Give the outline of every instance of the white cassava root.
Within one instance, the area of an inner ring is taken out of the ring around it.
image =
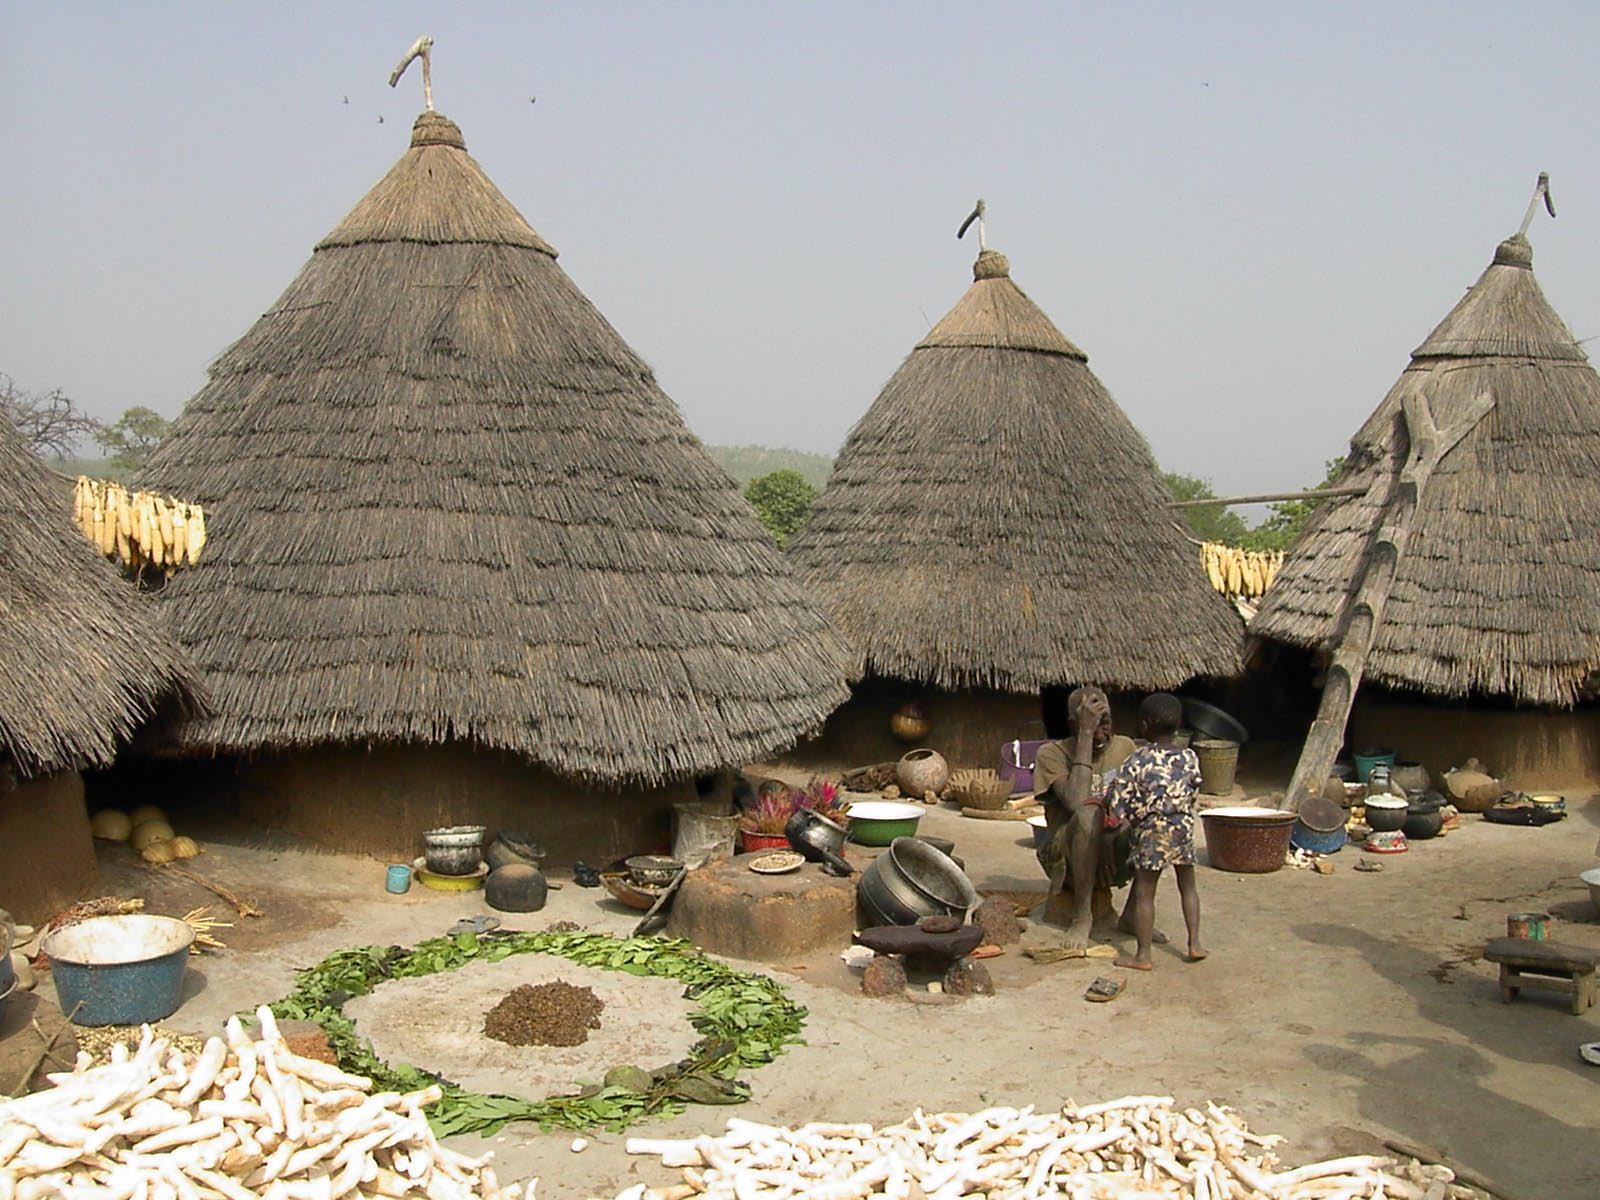
[[[535,1183],[500,1186],[488,1164],[491,1155],[471,1159],[437,1142],[422,1110],[441,1096],[436,1086],[407,1094],[371,1092],[371,1081],[293,1053],[282,1040],[269,1010],[259,1009],[260,1037],[251,1039],[236,1017],[196,1055],[181,1053],[146,1027],[136,1052],[116,1046],[111,1063],[96,1067],[81,1055],[73,1071],[51,1075],[52,1088],[0,1103],[0,1200],[375,1200],[532,1200]]]

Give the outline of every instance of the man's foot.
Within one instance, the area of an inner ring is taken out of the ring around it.
[[[1062,943],[1064,948],[1069,950],[1080,951],[1086,950],[1091,943],[1091,922],[1087,919],[1080,921],[1075,921],[1065,932]]]
[[[1201,962],[1208,957],[1208,952],[1200,946],[1191,944],[1185,957],[1185,961],[1192,963]]]
[[[1116,927],[1119,932],[1132,936],[1137,936],[1137,932],[1131,917],[1125,916],[1119,919]],[[1152,933],[1151,941],[1153,945],[1164,945],[1170,941],[1168,935],[1156,928]]]
[[[1153,963],[1148,959],[1120,957],[1114,963],[1119,968],[1142,971],[1149,971],[1153,970]]]

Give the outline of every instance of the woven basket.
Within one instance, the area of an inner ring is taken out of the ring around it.
[[[952,777],[951,789],[963,807],[981,810],[994,811],[1003,808],[1009,800],[1011,792],[1011,782],[1002,778],[994,770],[962,770]]]

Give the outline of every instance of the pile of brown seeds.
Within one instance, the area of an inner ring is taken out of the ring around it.
[[[509,992],[486,1016],[484,1031],[487,1036],[511,1045],[577,1046],[588,1040],[588,1030],[600,1028],[599,1015],[604,1006],[591,989],[558,980],[540,985],[522,985]]]

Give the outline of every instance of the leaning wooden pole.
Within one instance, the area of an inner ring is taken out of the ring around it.
[[[1426,394],[1419,387],[1402,398],[1402,409],[1409,443],[1408,456],[1384,508],[1377,536],[1360,564],[1341,616],[1318,710],[1288,788],[1286,804],[1297,812],[1303,800],[1322,791],[1344,739],[1348,720],[1410,532],[1428,482],[1438,464],[1495,406],[1488,392],[1478,394],[1442,431],[1435,423]]]

